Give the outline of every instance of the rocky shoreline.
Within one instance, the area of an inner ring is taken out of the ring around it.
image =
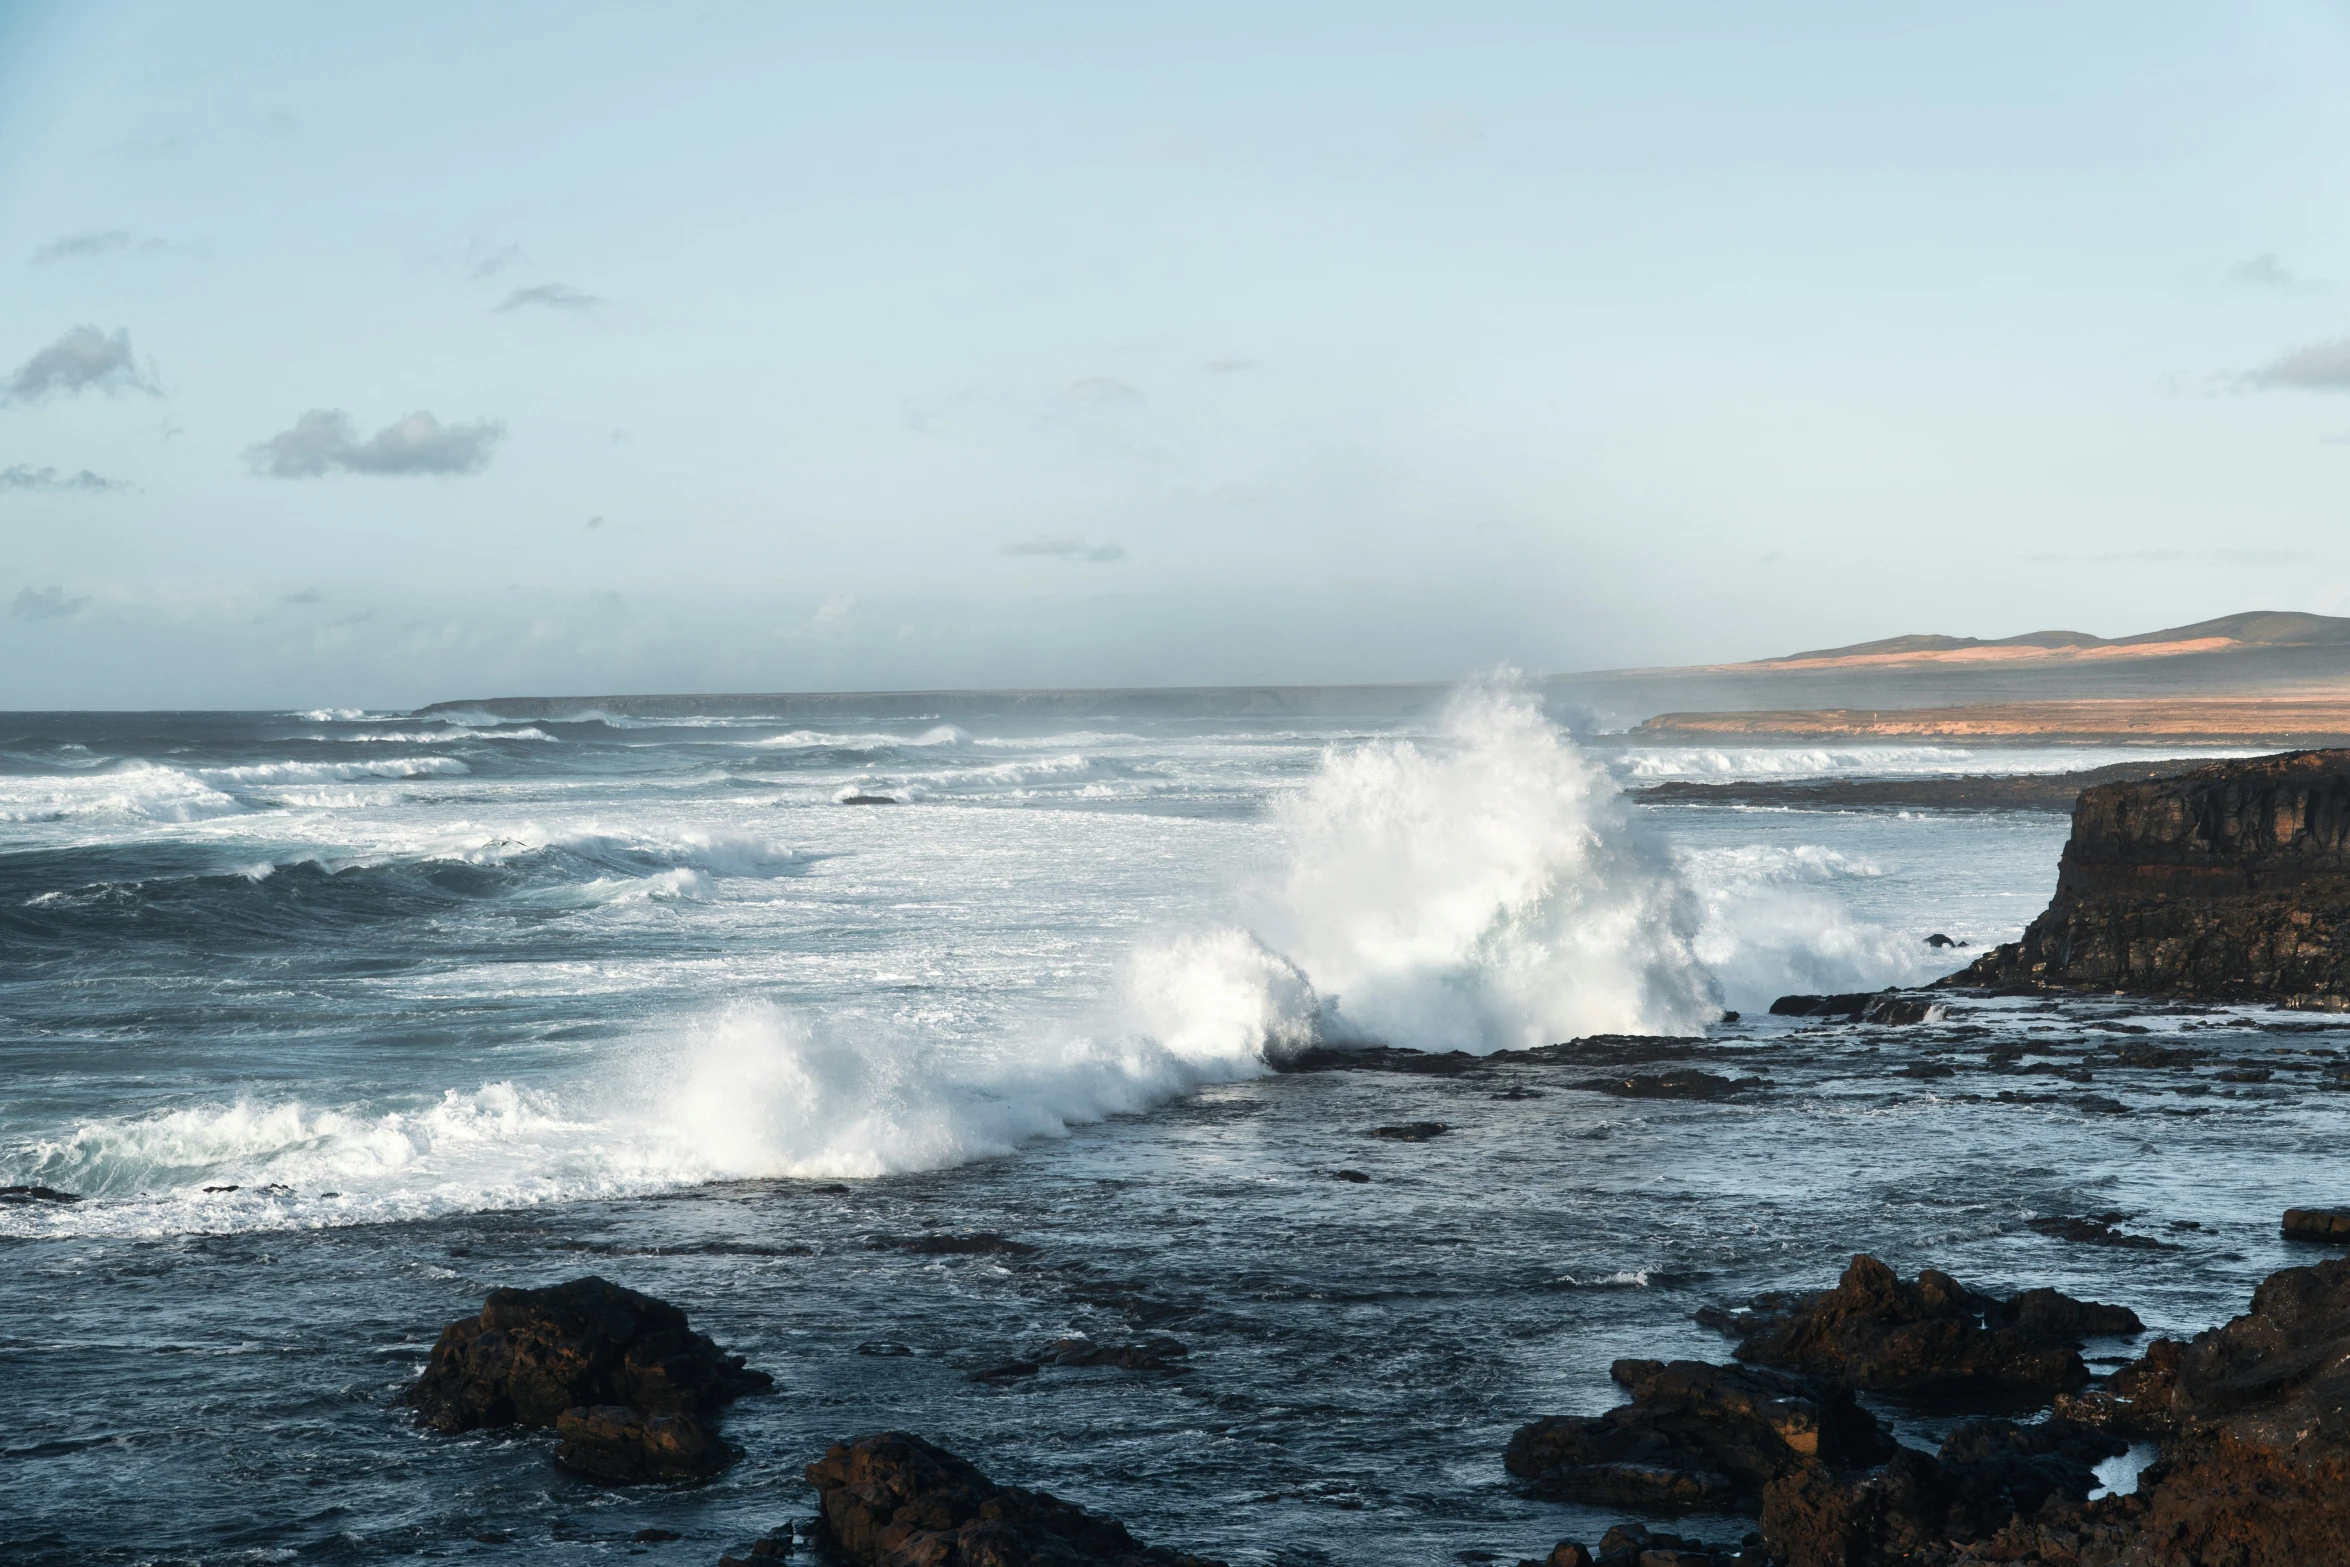
[[[2155,760],[2050,774],[1976,775],[1898,779],[1811,778],[1726,781],[1673,780],[1631,787],[1626,794],[1637,803],[1656,805],[1741,805],[1829,811],[1920,809],[1979,812],[2014,811],[2071,814],[2083,789],[2111,783],[2153,780],[2173,776],[2198,764],[2190,760]]]
[[[2016,942],[2000,946],[1940,983],[2008,992],[2099,991],[2337,1011],[2350,1009],[2350,751],[2329,749],[2219,763],[2163,780],[2099,785],[2080,795],[2051,903]]]
[[[2093,1378],[2079,1355],[2085,1340],[2141,1334],[2136,1313],[2038,1288],[2000,1299],[1929,1268],[1906,1280],[1872,1257],[1857,1256],[1834,1288],[1701,1312],[1699,1321],[1735,1339],[1734,1364],[1620,1359],[1610,1371],[1628,1401],[1597,1416],[1543,1416],[1516,1429],[1499,1461],[1527,1494],[1644,1514],[1747,1513],[1756,1524],[1735,1543],[1714,1544],[1628,1519],[1590,1546],[1563,1539],[1526,1567],[1947,1567],[1996,1562],[2068,1567],[2272,1567],[2350,1559],[2350,1257],[2278,1271],[2257,1288],[2247,1312],[2184,1343],[2161,1337],[2109,1377]],[[724,1465],[726,1450],[702,1422],[728,1400],[774,1384],[690,1329],[678,1308],[590,1276],[540,1290],[495,1290],[479,1316],[450,1324],[406,1400],[423,1426],[452,1433],[500,1423],[557,1428],[557,1464],[606,1484],[698,1482]],[[804,1470],[816,1515],[763,1537],[720,1567],[779,1559],[806,1545],[822,1560],[872,1567],[1220,1567],[1223,1563],[1137,1540],[1122,1524],[1043,1492],[994,1482],[971,1461],[913,1433],[884,1430],[835,1443]],[[1862,1396],[1967,1415],[1933,1453],[1903,1444]],[[2103,1488],[2097,1467],[2148,1441],[2157,1446],[2134,1491]]]

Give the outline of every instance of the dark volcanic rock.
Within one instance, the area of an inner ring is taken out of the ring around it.
[[[2075,1424],[2100,1427],[2136,1437],[2151,1438],[2168,1434],[2174,1424],[2172,1411],[2177,1377],[2186,1345],[2167,1337],[2152,1341],[2140,1358],[2118,1370],[2096,1388],[2060,1395],[2054,1401],[2054,1414]]]
[[[1619,1077],[1590,1079],[1571,1085],[1578,1088],[1628,1098],[1667,1099],[1717,1099],[1729,1097],[1745,1090],[1769,1087],[1768,1080],[1761,1078],[1730,1079],[1700,1071],[1690,1070],[1653,1074],[1629,1074]]]
[[[1769,1010],[1773,1016],[1816,1017],[1824,1020],[1899,1025],[1928,1021],[1935,1004],[1928,998],[1905,996],[1893,991],[1825,995],[1787,995],[1774,1000]]]
[[[1795,994],[1778,997],[1770,1006],[1769,1013],[1774,1016],[1859,1018],[1881,993],[1865,992],[1833,995],[1815,995]]]
[[[567,1409],[555,1424],[560,1440],[554,1455],[558,1465],[610,1485],[705,1478],[726,1466],[728,1455],[723,1445],[693,1415],[684,1413],[653,1414],[627,1406],[599,1405]]]
[[[1782,1373],[1699,1362],[1617,1361],[1610,1373],[1631,1392],[1631,1402],[1593,1417],[1549,1416],[1517,1429],[1504,1452],[1504,1467],[1537,1494],[1602,1506],[1679,1511],[1758,1507],[1766,1484],[1803,1460],[1856,1466],[1880,1461],[1893,1451],[1891,1437],[1848,1393]]]
[[[2033,1290],[2008,1301],[1979,1295],[1946,1274],[1930,1269],[1905,1282],[1875,1258],[1857,1255],[1835,1289],[1815,1295],[1762,1298],[1748,1314],[1704,1313],[1699,1320],[1742,1338],[1734,1352],[1740,1360],[1796,1369],[1862,1390],[1919,1400],[1960,1401],[1997,1406],[2032,1402],[2090,1381],[2077,1347],[2085,1335],[2138,1332],[2142,1325],[2128,1309],[2075,1301],[2052,1290]]]
[[[2083,988],[2337,1010],[2350,1006],[2350,751],[2326,750],[2216,763],[2161,781],[2100,785],[2080,795],[2051,904],[2017,942],[1998,947],[1941,984],[2041,989]]]
[[[1371,1129],[1366,1135],[1383,1140],[1405,1142],[1426,1142],[1445,1133],[1448,1129],[1444,1123],[1428,1121],[1385,1126]]]
[[[1037,1254],[1039,1247],[990,1232],[963,1235],[940,1233],[912,1236],[875,1235],[869,1238],[868,1244],[875,1249],[896,1249],[919,1255],[992,1255],[1023,1256]]]
[[[2128,1249],[2163,1250],[2179,1250],[2175,1244],[2121,1230],[2117,1227],[2125,1217],[2117,1212],[2092,1217],[2044,1216],[2026,1220],[2027,1227],[2039,1234],[2076,1243]]]
[[[79,1195],[39,1185],[12,1185],[0,1188],[0,1204],[26,1204],[36,1202],[47,1202],[69,1204],[82,1200]]]
[[[618,1404],[651,1413],[707,1413],[731,1398],[772,1387],[772,1380],[691,1330],[683,1310],[593,1276],[542,1289],[501,1288],[490,1293],[479,1316],[451,1323],[441,1332],[422,1378],[404,1396],[422,1423],[449,1433],[496,1425],[552,1426],[572,1408]]]
[[[829,1545],[854,1567],[1222,1567],[1163,1547],[1145,1548],[1117,1521],[1096,1516],[1045,1493],[994,1484],[971,1463],[922,1439],[902,1432],[884,1432],[833,1445],[805,1474],[818,1493]]]

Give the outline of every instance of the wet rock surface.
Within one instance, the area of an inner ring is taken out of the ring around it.
[[[654,1414],[629,1406],[595,1405],[568,1409],[557,1418],[555,1461],[565,1468],[605,1484],[625,1484],[702,1479],[726,1467],[727,1449],[695,1416],[685,1413]]]
[[[1740,1339],[1734,1351],[1739,1360],[1802,1371],[1860,1390],[1910,1399],[1993,1407],[2040,1401],[2057,1392],[2081,1387],[2091,1379],[2078,1350],[2085,1337],[2139,1332],[2143,1325],[2129,1309],[2082,1302],[2048,1289],[2031,1290],[2006,1301],[1974,1292],[1948,1275],[1928,1268],[1913,1280],[1901,1280],[1888,1266],[1866,1255],[1855,1257],[1835,1289],[1817,1294],[1761,1297],[1747,1313],[1705,1311],[1698,1320]]]
[[[1042,1365],[1078,1368],[1109,1367],[1132,1370],[1166,1370],[1188,1357],[1189,1350],[1182,1342],[1166,1336],[1136,1343],[1104,1344],[1080,1337],[1061,1338],[1030,1352],[1028,1358]]]
[[[2292,1239],[2350,1245],[2350,1209],[2332,1208],[2298,1208],[2285,1210],[2282,1220],[2282,1233]]]
[[[995,1484],[968,1461],[915,1435],[884,1431],[834,1445],[805,1472],[821,1503],[821,1546],[856,1567],[1103,1567],[1223,1567],[1164,1547],[1146,1547],[1118,1523],[1042,1492]]]
[[[682,1309],[592,1275],[541,1289],[502,1288],[491,1293],[478,1317],[458,1320],[442,1330],[422,1378],[403,1396],[422,1424],[448,1433],[498,1425],[553,1426],[568,1409],[611,1404],[656,1413],[708,1413],[734,1397],[770,1388],[773,1380],[692,1330]]]
[[[1801,1459],[1856,1466],[1881,1461],[1893,1451],[1893,1440],[1878,1420],[1859,1407],[1848,1392],[1775,1371],[1687,1362],[1624,1360],[1611,1367],[1611,1376],[1632,1395],[1630,1402],[1596,1416],[1549,1416],[1517,1429],[1504,1452],[1504,1468],[1538,1494],[1596,1505],[1673,1511],[1754,1509],[1768,1483]]]
[[[2052,901],[2018,941],[1995,948],[1943,984],[2030,990],[2086,989],[2276,1004],[2336,1011],[2350,1007],[2350,750],[2321,750],[2218,763],[2158,781],[2100,785],[2081,793]]]

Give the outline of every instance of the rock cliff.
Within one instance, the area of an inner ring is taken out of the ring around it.
[[[1943,982],[1948,985],[2101,990],[2329,1010],[2350,1009],[2350,750],[2322,750],[2216,763],[2172,778],[2089,787],[2078,799],[2052,902],[2017,943],[2001,946]]]

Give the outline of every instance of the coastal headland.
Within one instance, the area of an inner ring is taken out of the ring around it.
[[[2350,741],[2350,618],[2255,611],[2118,639],[2052,630],[1992,641],[1939,635],[1909,635],[1749,662],[1548,674],[1531,681],[1552,714],[1586,732],[1671,741],[1870,739],[2272,745],[2311,745]],[[1406,720],[1438,712],[1454,688],[1448,681],[1365,684],[484,696],[437,702],[416,711],[422,717],[478,715],[503,721],[554,721],[601,716],[653,720],[687,717],[910,721],[1350,717]]]

